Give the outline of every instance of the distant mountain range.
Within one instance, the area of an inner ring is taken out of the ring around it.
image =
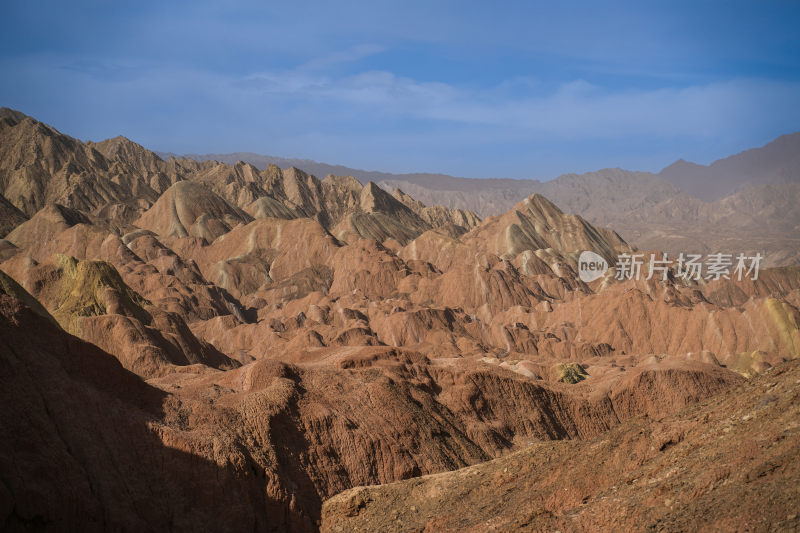
[[[580,174],[565,174],[549,181],[504,179],[479,179],[427,173],[397,174],[363,170],[300,159],[288,159],[248,153],[185,155],[190,159],[201,161],[214,160],[229,164],[242,160],[262,169],[273,163],[282,168],[294,166],[319,177],[329,174],[353,176],[363,183],[373,181],[388,191],[399,189],[427,205],[437,205],[474,212],[483,217],[501,214],[512,208],[520,199],[535,193],[544,195],[566,211],[580,214],[592,223],[611,227],[642,249],[662,249],[669,253],[726,251],[731,253],[760,252],[768,256],[767,264],[786,264],[800,262],[800,132],[782,136],[762,147],[750,149],[715,162],[706,166],[679,160],[657,174],[624,170],[618,168]],[[163,158],[175,154],[159,153]]]
[[[764,146],[747,150],[723,159],[718,160],[707,166],[688,162],[682,159],[663,169],[658,175],[693,195],[705,201],[717,200],[741,188],[754,185],[772,185],[800,181],[800,132],[781,136]]]
[[[199,162],[216,161],[230,165],[242,161],[263,170],[270,165],[275,165],[281,168],[295,167],[320,178],[330,175],[341,176],[350,175],[365,184],[370,181],[379,182],[397,180],[418,183],[435,190],[457,190],[474,191],[483,190],[493,185],[506,189],[524,191],[533,183],[542,183],[537,180],[522,180],[506,178],[467,178],[435,173],[406,173],[400,174],[371,170],[365,170],[319,162],[310,159],[288,158],[245,152],[197,154],[178,154],[171,152],[154,152],[165,160],[171,157],[191,159]]]
[[[745,186],[787,183],[800,181],[800,132],[780,136],[763,147],[750,149],[716,161],[709,165],[702,165],[681,159],[666,167],[656,175],[673,185],[704,201],[718,200]],[[544,182],[537,180],[498,178],[466,178],[436,173],[407,173],[399,174],[370,170],[366,170],[319,162],[308,159],[287,158],[244,152],[204,154],[177,154],[169,152],[156,152],[161,158],[182,157],[199,161],[214,160],[231,165],[239,161],[249,163],[261,169],[273,164],[281,168],[295,167],[321,178],[329,174],[340,176],[349,174],[362,182],[410,183],[430,190],[451,192],[455,191],[466,192],[500,190],[513,195],[512,206],[520,196],[538,192]],[[502,212],[510,206],[498,206],[495,211],[492,204],[486,204],[482,210],[479,206],[464,206],[486,216]],[[558,180],[576,174],[565,174],[552,181]],[[639,176],[651,173],[640,172]]]

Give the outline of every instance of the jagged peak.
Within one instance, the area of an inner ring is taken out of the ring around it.
[[[392,196],[404,203],[407,201],[409,201],[424,207],[424,204],[420,201],[415,199],[410,195],[405,192],[399,188],[395,188],[393,192],[392,191]]]
[[[663,174],[680,169],[689,168],[695,168],[706,167],[703,165],[696,163],[680,158],[664,168],[660,172],[660,174]]]
[[[144,149],[144,148],[125,137],[119,134],[118,136],[100,141],[97,142],[89,141],[85,144],[96,147],[111,148],[119,149],[124,146],[130,146],[134,145],[139,148]]]
[[[241,168],[246,168],[251,169],[257,172],[258,172],[258,169],[253,165],[252,164],[242,160],[238,160],[233,166],[234,168],[243,169]]]
[[[134,159],[139,161],[148,160],[152,162],[162,162],[164,161],[159,155],[152,151],[122,135],[96,142],[87,141],[86,145],[97,150],[108,159],[118,159],[131,163],[135,163]]]
[[[0,107],[0,122],[5,121],[9,121],[14,125],[26,119],[31,117],[19,111],[10,108],[4,107]]]
[[[407,211],[410,209],[397,200],[371,180],[363,187],[360,197],[360,206],[362,210],[369,213],[377,211],[391,213],[398,211]]]
[[[37,136],[52,137],[57,137],[66,142],[80,144],[80,141],[62,133],[52,126],[48,124],[41,122],[32,117],[19,113],[19,121],[12,114],[5,117],[0,117],[0,123],[8,124],[19,131],[18,135],[22,138],[36,138]]]
[[[557,216],[564,215],[562,210],[546,197],[538,193],[534,193],[516,205],[518,210],[522,208],[532,212],[537,212],[544,215]]]
[[[307,178],[311,175],[300,169],[294,166],[290,166],[290,167],[282,171],[285,175],[300,178]]]
[[[359,193],[364,187],[356,178],[351,175],[337,176],[333,174],[328,174],[322,181],[323,184],[327,184],[345,188]]]

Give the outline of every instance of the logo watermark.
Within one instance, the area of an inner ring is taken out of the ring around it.
[[[676,278],[698,281],[702,279],[712,281],[722,279],[734,279],[740,281],[744,279],[757,280],[760,266],[763,257],[760,253],[750,256],[744,254],[714,253],[705,255],[680,253],[676,259],[670,259],[667,253],[650,253],[649,258],[643,253],[624,253],[619,255],[615,264],[615,280],[625,280],[656,279],[667,280],[671,271]],[[587,283],[602,278],[609,268],[607,261],[596,253],[589,251],[585,251],[580,254],[578,261],[578,271],[580,279]]]
[[[600,278],[606,273],[609,267],[608,262],[601,256],[591,251],[583,251],[580,255],[578,261],[578,271],[580,279],[584,282],[588,283]]]

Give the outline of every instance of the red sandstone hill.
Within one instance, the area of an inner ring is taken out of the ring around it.
[[[797,383],[800,379],[800,365],[795,362],[664,418],[637,417],[604,434],[588,440],[538,443],[502,458],[452,472],[431,475],[391,484],[351,489],[323,503],[322,531],[384,531],[391,532],[436,531],[481,532],[486,531],[599,530],[714,530],[791,531],[800,528],[797,451],[800,441]]]
[[[539,383],[491,365],[477,367],[467,364],[438,365],[419,353],[387,348],[340,349],[302,356],[293,365],[268,358],[229,372],[186,370],[144,383],[123,369],[111,356],[68,335],[6,295],[0,297],[2,385],[5,409],[0,421],[5,438],[1,440],[5,489],[10,504],[4,511],[4,523],[17,527],[128,529],[174,527],[178,529],[238,529],[242,520],[259,530],[312,530],[319,519],[321,501],[351,486],[387,482],[482,462],[530,439],[584,438],[596,435],[637,413],[660,415],[743,379],[725,370],[700,364],[691,367],[647,367],[630,375],[636,379],[617,380],[610,394],[591,394],[592,387]],[[200,515],[181,511],[190,502],[205,509]],[[38,477],[43,470],[58,472],[57,476]],[[669,405],[660,396],[670,394]]]

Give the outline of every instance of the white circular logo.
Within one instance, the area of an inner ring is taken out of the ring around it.
[[[609,267],[607,261],[599,255],[591,251],[583,251],[580,255],[578,261],[578,271],[580,279],[584,282],[587,283],[591,282],[600,278],[605,274]]]

